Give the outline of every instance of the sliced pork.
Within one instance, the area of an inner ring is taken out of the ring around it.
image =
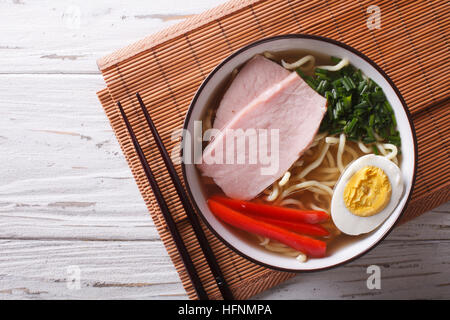
[[[317,93],[294,72],[278,82],[274,82],[233,116],[224,126],[220,132],[203,151],[202,163],[199,167],[203,175],[211,177],[227,196],[237,199],[249,200],[254,198],[283,175],[309,146],[313,141],[326,110],[326,99]],[[271,138],[270,132],[278,132],[278,147]],[[266,139],[262,139],[259,135],[262,129],[266,129],[270,136]],[[256,149],[257,161],[253,162],[254,154],[250,151]],[[245,144],[237,143],[238,138],[245,138]],[[263,156],[268,159],[270,163],[263,161]],[[234,148],[228,148],[234,140]],[[238,164],[239,157],[245,161]],[[257,138],[257,147],[254,145]],[[242,129],[239,135],[238,129]],[[244,95],[245,90],[240,93]]]
[[[274,84],[282,80],[288,76],[290,72],[271,60],[267,59],[260,55],[256,55],[245,64],[239,72],[225,93],[220,103],[213,126],[214,128],[221,129],[241,110],[264,91]]]

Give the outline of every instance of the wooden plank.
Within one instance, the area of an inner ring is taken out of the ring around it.
[[[2,160],[2,181],[0,185],[0,238],[110,239],[156,239],[156,232],[118,144],[94,92],[103,83],[100,75],[0,75],[0,89],[3,93],[0,103],[0,108],[7,117],[0,117],[0,152]],[[24,91],[10,89],[19,88]]]
[[[2,34],[0,41],[0,111],[0,162],[0,299],[183,299],[187,298],[174,268],[158,236],[117,142],[95,94],[104,84],[94,61],[101,56],[178,21],[188,15],[199,13],[222,2],[218,0],[195,0],[186,5],[185,1],[175,0],[145,2],[134,0],[126,2],[100,0],[93,2],[75,0],[68,3],[52,0],[0,2],[0,27]],[[282,285],[259,295],[254,299],[365,298],[450,298],[450,287],[448,280],[450,207],[448,203],[394,230],[383,243],[367,255],[346,266],[324,272],[299,275]],[[380,264],[382,273],[382,291],[370,291],[365,287],[366,269],[369,264]],[[71,265],[81,269],[81,290],[70,290],[67,286]],[[69,25],[76,14],[77,6],[81,11],[80,29]]]
[[[2,275],[0,282],[0,299],[96,299],[100,298],[141,299],[187,299],[177,274],[160,241],[85,241],[14,239],[0,240],[2,251],[0,258],[0,268]],[[424,215],[396,229],[386,240],[367,255],[342,267],[323,272],[300,274],[283,284],[254,298],[256,299],[387,299],[391,298],[414,299],[420,298],[437,299],[448,298],[450,293],[448,264],[450,255],[448,228],[450,221],[450,204],[436,208],[433,214]],[[381,289],[368,290],[366,284],[368,276],[367,267],[371,265],[379,265],[381,272]],[[80,289],[74,289],[66,282],[73,277],[72,268],[80,268]]]
[[[0,40],[0,73],[94,73],[99,74],[96,63],[97,59],[115,50],[139,40],[152,33],[159,31],[188,17],[218,5],[224,1],[218,0],[202,0],[190,1],[188,6],[184,0],[147,1],[133,0],[127,1],[126,5],[117,0],[113,1],[103,0],[90,1],[76,0],[68,2],[49,0],[39,1],[0,1],[0,28],[2,36]]]
[[[0,299],[96,299],[100,298],[117,299],[168,299],[187,298],[178,276],[160,241],[75,241],[53,240],[0,240],[2,251],[0,258],[0,268],[2,275],[0,282]],[[80,287],[74,286],[75,282],[70,282],[76,275],[73,270],[79,270]]]

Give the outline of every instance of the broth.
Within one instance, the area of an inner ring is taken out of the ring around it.
[[[321,209],[330,214],[330,207],[332,195],[316,187],[302,188],[286,195],[287,190],[302,182],[313,181],[318,181],[330,188],[331,193],[342,172],[336,166],[338,159],[338,144],[330,144],[325,141],[327,135],[318,133],[313,144],[297,161],[289,170],[290,178],[285,185],[279,187],[279,179],[256,198],[251,201],[310,210],[316,210]],[[313,75],[315,66],[320,65],[332,65],[331,57],[320,53],[304,50],[290,50],[288,51],[270,52],[272,60],[280,64],[282,59],[289,63],[293,62],[306,55],[313,55],[315,59],[315,65],[306,64],[302,70],[305,74]],[[203,132],[211,127],[214,120],[215,113],[225,92],[241,67],[239,67],[216,88],[208,102],[208,107],[203,115],[202,120],[207,124],[203,126]],[[323,225],[330,232],[330,236],[321,239],[327,243],[327,253],[331,254],[340,248],[352,242],[356,241],[368,235],[356,236],[349,236],[341,233],[334,225],[331,219]],[[276,253],[295,257],[300,253],[282,244],[254,235],[230,227],[237,236],[246,241],[253,241],[254,245],[262,244],[268,249]],[[355,141],[346,141],[344,152],[341,157],[344,168],[354,160],[369,153],[363,151]],[[202,191],[206,198],[215,195],[225,195],[221,189],[214,182],[212,178],[203,176],[198,172],[202,187]],[[324,148],[328,148],[321,164],[302,177],[302,171],[319,158]],[[274,193],[278,187],[278,196],[272,197]]]

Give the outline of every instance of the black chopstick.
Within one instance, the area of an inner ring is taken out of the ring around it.
[[[222,295],[223,299],[228,300],[234,299],[232,293],[227,284],[224,276],[217,262],[217,260],[209,244],[193,207],[187,195],[177,174],[170,157],[152,120],[139,93],[135,93],[144,114],[148,125],[153,135],[155,141],[163,159],[166,167],[173,182],[184,209],[191,224],[198,241],[209,266],[219,289]]]
[[[117,104],[124,120],[127,128],[139,157],[141,163],[144,169],[145,174],[150,184],[162,213],[179,252],[186,270],[193,284],[196,291],[197,295],[200,300],[209,300],[208,296],[196,271],[194,265],[178,230],[175,222],[171,214],[151,169],[147,161],[132,128],[119,101]]]

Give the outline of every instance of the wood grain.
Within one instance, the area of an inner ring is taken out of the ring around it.
[[[186,298],[178,276],[165,251],[106,118],[95,94],[104,84],[94,61],[101,56],[180,20],[216,5],[222,1],[198,0],[188,2],[171,0],[146,2],[135,0],[127,2],[127,6],[118,1],[47,1],[0,2],[0,57],[0,161],[0,299],[95,299],[102,298],[125,299],[155,299]],[[259,295],[256,299],[361,298],[449,298],[450,204],[446,204],[394,230],[385,241],[367,255],[345,266],[330,271],[300,275],[278,287]],[[372,264],[380,265],[382,273],[382,290],[368,290],[366,268]],[[69,266],[78,266],[81,271],[81,289],[72,291],[67,285]],[[77,6],[81,12],[80,28],[69,24]]]

